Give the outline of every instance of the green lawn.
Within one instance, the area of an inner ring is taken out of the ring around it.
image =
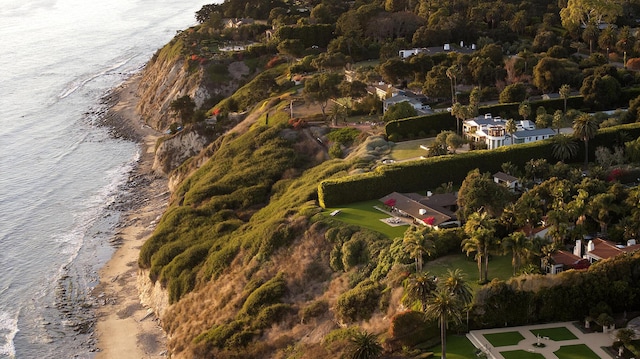
[[[463,335],[447,335],[447,350],[446,354],[448,359],[470,359],[477,358],[475,354],[477,350],[473,344]],[[430,349],[428,349],[434,353],[434,358],[440,358],[442,350],[441,346],[438,346]]]
[[[477,262],[471,257],[467,257],[464,253],[460,252],[460,254],[454,254],[442,257],[425,263],[424,269],[437,276],[444,275],[450,270],[461,269],[466,275],[467,282],[475,289],[479,288],[477,284],[478,276]],[[496,278],[503,280],[511,278],[513,272],[510,254],[503,256],[492,256],[489,263],[489,280]]]
[[[371,201],[367,201],[349,204],[348,207],[327,208],[325,212],[328,215],[335,210],[340,210],[340,213],[333,217],[335,219],[349,224],[353,224],[377,231],[385,235],[391,239],[398,237],[403,237],[408,225],[405,225],[393,227],[379,220],[390,217],[390,216],[382,212],[375,209],[374,206],[383,207],[384,205],[380,202],[376,200]]]
[[[565,327],[557,327],[553,328],[549,328],[532,330],[531,331],[535,336],[546,337],[552,340],[557,341],[570,340],[577,339],[577,337]]]
[[[429,146],[436,138],[426,138],[424,139],[409,141],[400,142],[396,143],[391,152],[391,157],[395,160],[403,160],[415,158],[419,158],[421,156],[427,156],[427,151],[420,148],[420,145],[424,145]]]
[[[501,352],[500,354],[506,359],[544,359],[545,357],[544,355],[537,353],[530,352],[523,350],[515,350],[513,351],[509,351]]]
[[[504,332],[485,334],[483,335],[488,342],[494,347],[500,347],[504,346],[517,345],[520,341],[524,339],[521,333],[517,331],[512,331],[510,332]]]
[[[601,359],[589,348],[583,344],[577,345],[562,346],[559,350],[553,353],[560,359]]]

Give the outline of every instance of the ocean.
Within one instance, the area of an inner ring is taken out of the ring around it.
[[[0,184],[0,358],[92,358],[96,342],[92,334],[93,314],[87,292],[98,283],[98,270],[115,251],[109,243],[120,217],[119,195],[139,155],[138,144],[110,136],[108,129],[97,125],[105,109],[102,99],[109,91],[140,70],[157,49],[166,43],[180,30],[195,24],[194,13],[207,1],[197,0],[0,0]]]

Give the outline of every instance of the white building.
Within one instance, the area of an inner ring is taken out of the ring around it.
[[[387,113],[386,112],[390,106],[403,102],[408,102],[420,114],[427,114],[432,113],[430,105],[423,104],[423,102],[420,98],[416,97],[408,96],[405,94],[400,94],[400,93],[383,101],[383,113]]]
[[[494,117],[490,114],[486,114],[473,119],[464,121],[463,126],[463,136],[468,139],[475,142],[483,142],[487,144],[488,149],[494,149],[505,145],[535,142],[553,137],[556,133],[553,129],[546,128],[540,129],[536,129],[532,122],[526,120],[516,121],[517,130],[512,136],[506,132],[506,121],[498,117]]]

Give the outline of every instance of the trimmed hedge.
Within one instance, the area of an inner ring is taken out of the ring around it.
[[[455,131],[457,127],[455,117],[448,112],[442,112],[437,114],[407,118],[388,122],[385,127],[385,134],[390,137],[395,137],[394,140],[428,136],[434,136],[442,131]],[[505,118],[514,118],[519,119],[518,110],[520,103],[509,103],[479,107],[479,114],[482,115],[488,113]],[[555,111],[564,109],[564,99],[556,99],[530,102],[532,113],[531,119],[534,120],[537,108],[543,106],[549,114]],[[567,108],[573,108],[580,109],[584,107],[583,96],[575,96],[567,99]],[[626,98],[630,97],[636,92],[630,92],[622,97]],[[625,103],[629,103],[627,99]]]
[[[546,140],[532,143],[501,147],[494,150],[482,150],[399,163],[377,167],[373,172],[335,179],[325,180],[318,185],[318,197],[321,207],[334,207],[345,204],[380,198],[392,192],[414,192],[437,188],[440,184],[450,182],[461,183],[469,171],[478,168],[482,172],[489,172],[493,173],[501,170],[502,163],[510,162],[517,166],[522,167],[531,159],[543,158],[552,161],[556,161],[552,155],[552,141]],[[620,131],[626,132],[630,138],[637,138],[640,134],[640,123],[634,123],[600,130],[597,136],[589,142],[589,158],[594,158],[595,147],[604,146],[610,147],[615,145]],[[577,163],[584,160],[584,152],[583,147],[573,161]]]

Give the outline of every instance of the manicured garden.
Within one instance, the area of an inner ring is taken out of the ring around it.
[[[427,151],[419,147],[421,145],[429,146],[436,138],[425,138],[425,139],[409,141],[399,142],[394,145],[391,152],[391,157],[395,160],[404,160],[408,159],[417,158],[427,155]]]
[[[530,330],[534,335],[543,338],[547,337],[551,340],[557,341],[572,340],[577,338],[574,334],[565,327],[558,327],[554,328],[549,328]]]
[[[583,344],[579,344],[577,345],[572,345],[562,346],[559,350],[553,353],[560,359],[600,359],[590,348]]]
[[[500,354],[506,359],[545,359],[545,356],[539,353],[531,352],[523,350],[512,350],[514,351],[509,351],[501,352]]]
[[[392,226],[380,220],[391,216],[374,208],[374,206],[383,207],[385,206],[377,200],[360,202],[351,204],[347,207],[333,208],[327,208],[325,213],[328,215],[336,210],[340,211],[334,218],[345,223],[357,225],[366,228],[379,232],[391,239],[398,237],[403,237],[408,225]]]
[[[504,346],[517,345],[520,341],[524,339],[521,333],[517,331],[512,331],[510,332],[505,332],[485,334],[483,335],[488,342],[494,347],[500,347]]]
[[[467,339],[465,335],[447,335],[446,350],[446,354],[447,358],[452,359],[465,359],[476,358],[477,348]],[[442,353],[442,349],[440,345],[429,350],[434,353],[434,358],[440,358]]]
[[[454,254],[445,256],[432,261],[426,262],[423,269],[437,276],[444,275],[450,270],[461,269],[466,275],[468,281],[475,290],[477,287],[478,271],[477,262],[471,257],[467,257],[461,250],[460,254]],[[510,254],[503,256],[492,256],[489,263],[489,280],[496,278],[502,280],[506,280],[511,278],[513,271]]]

